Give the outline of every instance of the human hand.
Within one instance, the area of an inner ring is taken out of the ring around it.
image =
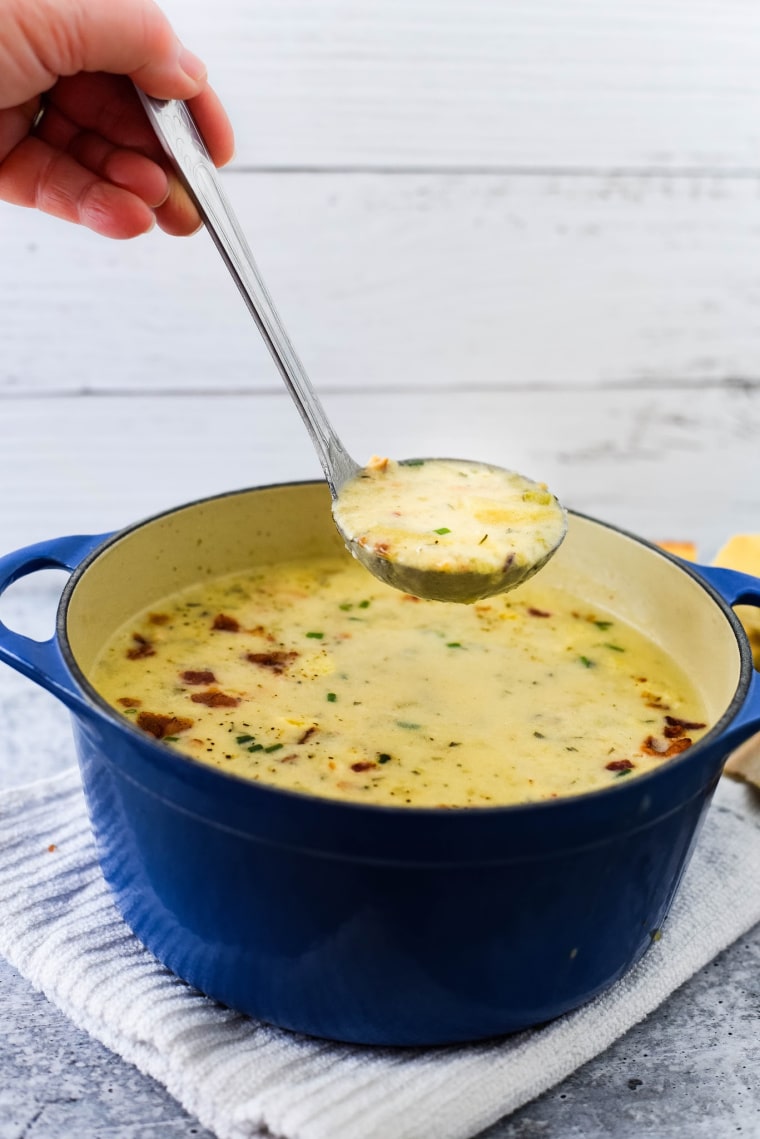
[[[183,48],[162,11],[150,0],[0,0],[0,198],[15,204],[32,207],[115,238],[129,238],[147,232],[155,222],[168,234],[187,235],[199,227],[200,218],[169,164],[139,102],[131,81],[156,98],[186,99],[215,164],[222,165],[233,156],[232,128],[218,99],[207,83],[204,64]]]

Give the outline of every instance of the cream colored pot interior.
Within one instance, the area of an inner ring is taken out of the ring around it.
[[[329,493],[324,483],[282,486],[243,492],[182,508],[131,530],[106,549],[83,574],[70,598],[66,630],[74,657],[86,676],[105,639],[128,618],[177,589],[222,574],[242,570],[252,565],[333,552],[349,557],[332,522]],[[568,535],[558,553],[540,573],[547,584],[566,588],[647,633],[687,670],[701,695],[711,721],[718,720],[734,697],[740,676],[739,650],[732,628],[705,590],[679,567],[646,546],[598,523],[571,515]]]

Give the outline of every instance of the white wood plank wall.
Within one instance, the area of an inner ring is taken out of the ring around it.
[[[760,529],[760,66],[760,6],[750,0],[383,0],[166,0],[165,5],[187,43],[205,57],[238,131],[237,157],[223,177],[283,317],[326,404],[359,459],[371,451],[481,455],[547,477],[571,504],[655,536],[695,536],[709,552],[731,528]],[[183,242],[155,233],[134,243],[114,244],[36,214],[0,205],[0,487],[0,549],[67,529],[106,529],[195,495],[247,483],[319,473],[307,439],[235,291],[205,234]]]

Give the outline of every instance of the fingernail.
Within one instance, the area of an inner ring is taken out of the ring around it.
[[[199,58],[187,49],[183,48],[179,55],[178,62],[180,67],[190,79],[201,84],[207,77],[207,67]]]

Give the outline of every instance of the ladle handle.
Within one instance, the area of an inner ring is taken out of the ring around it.
[[[136,87],[137,93],[160,142],[175,167],[240,291],[251,313],[310,434],[332,493],[336,494],[342,484],[359,470],[331,426],[279,316],[256,265],[245,237],[223,190],[214,165],[189,110],[184,102],[156,100]]]

